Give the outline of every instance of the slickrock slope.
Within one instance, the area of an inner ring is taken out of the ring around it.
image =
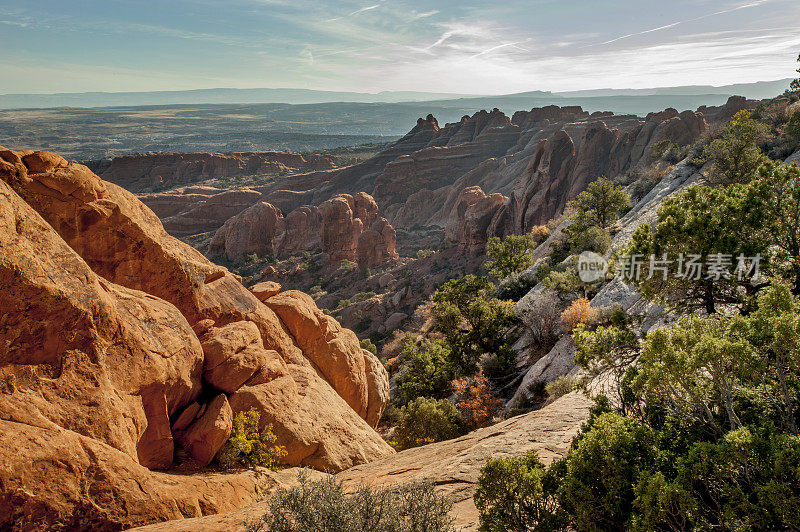
[[[388,378],[373,355],[361,349],[355,335],[321,312],[309,297],[292,291],[259,300],[231,274],[165,232],[157,217],[129,192],[50,152],[14,152],[0,148],[0,344],[0,526],[31,530],[49,527],[110,529],[233,509],[251,501],[274,481],[243,474],[185,476],[149,471],[173,467],[182,447],[199,467],[207,463],[230,434],[232,416],[253,407],[261,412],[261,424],[272,423],[279,442],[287,447],[286,463],[336,471],[395,453],[373,429],[388,398]]]
[[[535,449],[545,466],[564,455],[582,425],[588,418],[591,401],[576,391],[560,398],[540,410],[512,418],[487,428],[478,430],[460,438],[404,451],[380,460],[343,471],[336,476],[349,487],[364,485],[380,486],[425,479],[433,481],[439,491],[451,497],[455,504],[452,513],[456,528],[465,531],[477,531],[478,513],[472,498],[480,470],[488,457],[519,456]],[[245,525],[258,519],[265,511],[267,503],[261,502],[239,510],[208,517],[165,523],[143,527],[137,530],[152,532],[161,531],[190,532],[245,531]]]
[[[302,155],[298,153],[269,151],[265,152],[204,153],[175,153],[163,152],[129,155],[114,158],[108,164],[96,169],[103,179],[117,184],[136,193],[174,187],[211,178],[222,178],[243,175],[266,174],[277,174],[288,171],[305,172],[330,169],[334,166],[332,157],[321,155]]]

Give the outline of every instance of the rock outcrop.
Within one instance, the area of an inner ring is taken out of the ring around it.
[[[344,260],[355,261],[363,268],[383,265],[398,258],[395,248],[396,240],[396,232],[385,218],[378,218],[378,206],[369,194],[362,192],[355,195],[340,194],[323,203],[319,207],[321,218],[321,236],[322,248],[331,263],[336,263]]]
[[[497,212],[493,227],[505,233],[522,233],[534,226],[545,223],[563,211],[567,203],[571,200],[591,182],[601,176],[612,177],[641,164],[650,164],[650,148],[656,143],[666,139],[685,146],[709,127],[703,117],[690,111],[678,114],[673,108],[662,112],[649,115],[643,122],[637,120],[619,124],[619,129],[611,129],[605,121],[594,121],[571,133],[564,128],[545,139],[540,139],[523,173],[513,186],[508,203]]]
[[[291,293],[270,308],[231,275],[165,232],[157,217],[129,192],[101,180],[86,168],[47,152],[13,152],[0,148],[0,337],[1,424],[0,471],[0,526],[115,529],[160,520],[218,512],[251,501],[258,495],[259,484],[250,475],[224,475],[213,480],[168,477],[149,470],[171,468],[181,447],[199,464],[207,463],[226,439],[232,416],[251,407],[260,411],[262,424],[272,423],[279,442],[290,450],[285,463],[335,471],[394,453],[372,428],[387,399],[388,380],[361,348],[354,334],[320,312],[308,297]],[[230,488],[222,501],[221,485]]]
[[[343,260],[355,261],[358,244],[358,238],[365,227],[369,227],[377,214],[378,209],[373,199],[364,193],[355,196],[344,194],[333,197],[320,205],[319,209],[322,219],[322,231],[321,235],[322,249],[327,255],[331,262],[339,262]]]
[[[396,248],[396,231],[386,219],[381,217],[376,220],[369,229],[362,232],[358,237],[356,262],[363,268],[368,268],[382,266],[399,258]]]
[[[255,254],[260,257],[274,255],[274,243],[276,236],[284,232],[284,219],[280,210],[267,202],[258,202],[244,211],[229,219],[225,223],[215,234],[209,245],[209,256],[223,256],[232,261],[241,261],[246,255]]]
[[[234,261],[240,261],[247,255],[254,253],[261,257],[274,255],[279,258],[285,258],[304,251],[323,250],[331,263],[338,263],[344,260],[356,261],[363,268],[381,266],[398,259],[396,248],[396,232],[385,218],[379,218],[377,205],[370,195],[362,192],[355,195],[339,195],[323,203],[318,207],[305,205],[294,210],[285,218],[280,210],[270,203],[259,202],[227,220],[221,228],[216,231],[205,252],[211,257],[222,257]]]
[[[477,254],[484,251],[489,235],[489,227],[497,211],[504,205],[508,198],[498,193],[486,196],[479,186],[472,186],[464,189],[459,196],[458,200],[451,212],[446,225],[446,238],[449,243],[457,246],[465,252],[471,254]]]
[[[183,198],[172,192],[142,196],[144,201],[160,214],[169,233],[184,236],[219,229],[227,219],[259,202],[268,202],[285,215],[286,229],[275,238],[272,245],[278,259],[322,247],[332,261],[357,260],[359,235],[370,231],[379,211],[391,226],[400,231],[400,249],[407,249],[406,232],[424,228],[449,231],[448,243],[471,255],[482,252],[488,237],[524,232],[559,215],[570,200],[598,177],[612,178],[651,163],[651,147],[664,139],[685,147],[704,133],[710,122],[716,124],[740,108],[751,108],[753,102],[733,98],[725,106],[684,112],[668,109],[642,117],[600,112],[590,114],[579,107],[551,106],[513,113],[511,119],[499,110],[482,111],[441,127],[432,115],[420,120],[405,137],[367,161],[349,167],[287,176],[274,182],[210,195],[201,187],[186,187]],[[457,227],[465,214],[462,193],[473,194],[476,186],[487,197],[471,208],[466,227]],[[369,212],[356,209],[358,195],[370,195]],[[364,264],[384,259],[367,258],[365,251]],[[377,244],[376,234],[366,235]]]
[[[310,251],[321,248],[321,231],[322,219],[318,207],[305,205],[291,211],[285,218],[284,231],[276,243],[276,255],[280,257],[289,257],[304,251]]]
[[[333,158],[325,155],[305,155],[289,152],[178,153],[158,152],[154,153],[127,155],[114,158],[107,166],[103,165],[101,177],[134,192],[142,192],[174,187],[213,178],[224,178],[244,175],[267,174],[279,174],[290,170],[304,172],[329,169],[334,167]]]
[[[164,228],[173,236],[188,236],[217,230],[229,219],[264,199],[263,193],[247,188],[241,188],[222,191],[205,187],[190,187],[165,193],[140,195],[141,201],[156,212],[162,220]]]

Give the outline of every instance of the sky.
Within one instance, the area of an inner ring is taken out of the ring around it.
[[[535,90],[564,91],[603,88],[638,88],[700,84],[717,85],[794,77],[800,46],[800,0],[532,0],[456,1],[364,0],[332,2],[321,0],[101,0],[0,0],[0,93],[28,93],[174,90],[224,87],[247,88],[265,87],[376,92],[388,90],[487,94],[504,94]]]

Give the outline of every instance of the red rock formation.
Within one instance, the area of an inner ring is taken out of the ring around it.
[[[696,110],[705,117],[708,122],[718,126],[728,121],[738,112],[742,110],[754,110],[757,106],[759,102],[756,100],[748,100],[744,97],[740,96],[731,96],[723,106],[716,106],[712,107],[702,106]]]
[[[676,110],[669,109],[661,113],[650,114],[644,122],[629,120],[620,124],[620,129],[611,129],[602,121],[592,122],[574,132],[581,135],[577,139],[562,129],[547,139],[540,140],[522,175],[517,181],[512,191],[510,200],[497,214],[491,225],[496,234],[519,233],[529,230],[532,226],[544,223],[563,211],[567,203],[590,183],[601,176],[612,177],[641,163],[649,163],[652,145],[665,139],[684,145],[696,138],[708,127],[701,115],[691,112],[678,114]]]
[[[321,155],[304,155],[288,152],[195,153],[173,153],[159,152],[155,153],[128,155],[114,158],[108,167],[103,170],[101,177],[106,180],[120,185],[129,190],[139,192],[168,188],[212,178],[223,178],[241,175],[276,174],[290,170],[309,172],[333,168],[333,157]]]
[[[177,214],[164,218],[163,223],[165,229],[171,234],[177,236],[192,235],[217,230],[230,218],[242,212],[253,205],[263,200],[263,194],[247,188],[217,191],[217,192],[189,205]],[[171,193],[159,196],[157,201],[163,205],[166,197],[177,195],[180,196],[181,192]],[[144,204],[152,203],[151,196],[142,197]]]
[[[323,203],[319,207],[321,218],[322,231],[321,235],[322,249],[327,255],[331,262],[338,262],[344,260],[355,261],[358,247],[358,239],[365,227],[370,227],[377,217],[378,209],[377,205],[371,196],[362,192],[353,196],[346,194],[338,195]]]
[[[175,429],[176,438],[180,443],[201,466],[207,466],[229,438],[233,423],[233,413],[225,394],[218,395],[202,408],[196,403],[190,404],[192,408],[183,413],[192,413],[191,416],[184,416],[184,422],[188,425],[180,430]]]
[[[382,266],[399,258],[396,249],[396,232],[386,219],[381,217],[374,222],[370,228],[359,235],[357,245],[357,255],[356,260],[360,267],[367,268]]]
[[[284,231],[275,244],[276,256],[285,257],[296,255],[304,251],[312,251],[321,248],[321,233],[322,219],[318,207],[305,205],[292,211],[285,217]]]
[[[265,282],[261,282],[254,285],[249,288],[252,293],[262,302],[271,297],[279,293],[282,287],[279,283],[271,281],[267,281]]]
[[[319,208],[322,219],[322,232],[321,236],[322,248],[331,262],[338,262],[344,260],[354,260],[356,254],[358,237],[363,230],[363,222],[355,216],[353,198],[349,195],[339,195],[321,204]]]
[[[446,227],[446,236],[448,243],[459,246],[465,253],[476,254],[482,252],[485,248],[488,237],[487,231],[496,213],[508,199],[500,194],[485,195],[482,189],[476,185],[462,190],[457,202],[450,214]]]
[[[382,173],[377,177],[372,194],[379,206],[388,213],[393,212],[392,205],[402,206],[412,193],[422,189],[435,190],[441,187],[451,185],[457,177],[472,169],[488,158],[501,156],[517,143],[520,133],[519,126],[512,124],[504,114],[496,109],[490,113],[482,111],[470,117],[464,117],[459,123],[449,124],[438,132],[431,140],[428,146],[411,154],[401,156],[386,165]]]
[[[170,489],[158,489],[162,480],[142,467],[161,468],[172,465],[176,439],[201,463],[206,463],[224,441],[230,417],[245,408],[257,408],[289,451],[287,463],[337,470],[393,452],[363,419],[374,424],[388,397],[379,392],[389,385],[360,348],[357,337],[318,310],[311,299],[284,297],[280,317],[230,275],[188,246],[167,235],[155,215],[129,193],[96,177],[87,169],[45,152],[19,154],[0,149],[0,346],[1,418],[0,502],[0,529],[13,522],[57,525],[74,528],[115,528],[223,509],[252,500],[254,483],[248,478],[197,483],[190,479],[173,481]],[[83,482],[93,487],[88,491],[114,495],[89,505]],[[222,483],[234,487],[227,501],[214,500]],[[295,316],[316,316],[297,330]],[[37,509],[25,515],[6,508]],[[219,392],[230,394],[228,409]],[[31,471],[29,459],[40,465]]]
[[[215,234],[209,245],[208,254],[213,257],[224,255],[228,260],[239,261],[247,255],[254,253],[260,257],[274,255],[274,241],[277,235],[284,231],[284,219],[280,210],[265,202],[258,202],[244,211],[229,219],[225,223]]]
[[[396,144],[366,162],[348,168],[291,177],[241,192],[239,211],[258,201],[266,201],[288,213],[303,203],[320,204],[324,212],[318,219],[312,207],[304,207],[292,216],[296,219],[274,243],[278,257],[316,248],[317,223],[321,223],[321,245],[334,261],[357,257],[358,236],[370,228],[374,219],[367,213],[356,212],[355,204],[342,199],[358,191],[370,191],[385,218],[399,230],[417,226],[447,227],[462,190],[475,185],[489,195],[500,194],[511,198],[488,225],[487,232],[495,236],[519,232],[559,214],[569,200],[593,180],[601,176],[612,178],[639,165],[649,164],[652,145],[665,139],[687,146],[707,128],[706,120],[698,113],[668,109],[642,118],[601,112],[590,114],[577,107],[547,107],[514,113],[512,120],[499,111],[482,111],[441,128],[433,116],[418,120],[417,126]],[[222,226],[218,212],[234,202],[213,197],[193,208],[184,207],[164,221],[168,229],[179,234]],[[733,99],[723,108],[704,108],[709,117],[729,113],[750,103]],[[159,200],[148,199],[159,211],[174,212]],[[480,250],[482,237],[475,236],[473,247],[464,240],[464,246]]]

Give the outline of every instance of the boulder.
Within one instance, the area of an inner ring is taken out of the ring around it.
[[[233,413],[225,394],[220,394],[210,401],[200,416],[195,419],[183,430],[176,432],[176,438],[182,447],[202,466],[208,466],[230,436],[233,424]]]
[[[267,300],[265,304],[279,315],[291,334],[298,342],[305,355],[313,362],[325,378],[358,415],[365,418],[368,407],[368,396],[364,355],[357,337],[350,329],[343,329],[335,319],[319,310],[311,297],[301,292],[290,290],[281,293]]]
[[[355,261],[359,234],[364,230],[364,222],[356,216],[356,207],[354,198],[350,195],[343,194],[330,199],[320,205],[319,209],[322,220],[322,228],[321,239],[322,249],[327,255],[330,262],[335,263],[345,260]]]
[[[408,319],[408,315],[404,313],[399,312],[395,312],[388,317],[384,323],[386,330],[391,331],[400,327],[403,322]]]
[[[448,242],[453,245],[457,245],[461,250],[469,254],[478,254],[484,251],[489,236],[488,230],[493,219],[498,211],[505,203],[508,198],[500,194],[494,194],[486,196],[481,188],[477,186],[471,186],[461,191],[458,200],[450,214],[446,227],[446,237]]]
[[[250,287],[250,291],[262,302],[271,297],[279,293],[281,289],[281,285],[279,283],[272,281],[264,281],[256,284]]]
[[[368,404],[365,419],[368,425],[374,428],[378,425],[382,414],[389,400],[389,383],[388,372],[385,367],[375,355],[366,350],[361,350],[364,356],[365,362],[368,398]]]

